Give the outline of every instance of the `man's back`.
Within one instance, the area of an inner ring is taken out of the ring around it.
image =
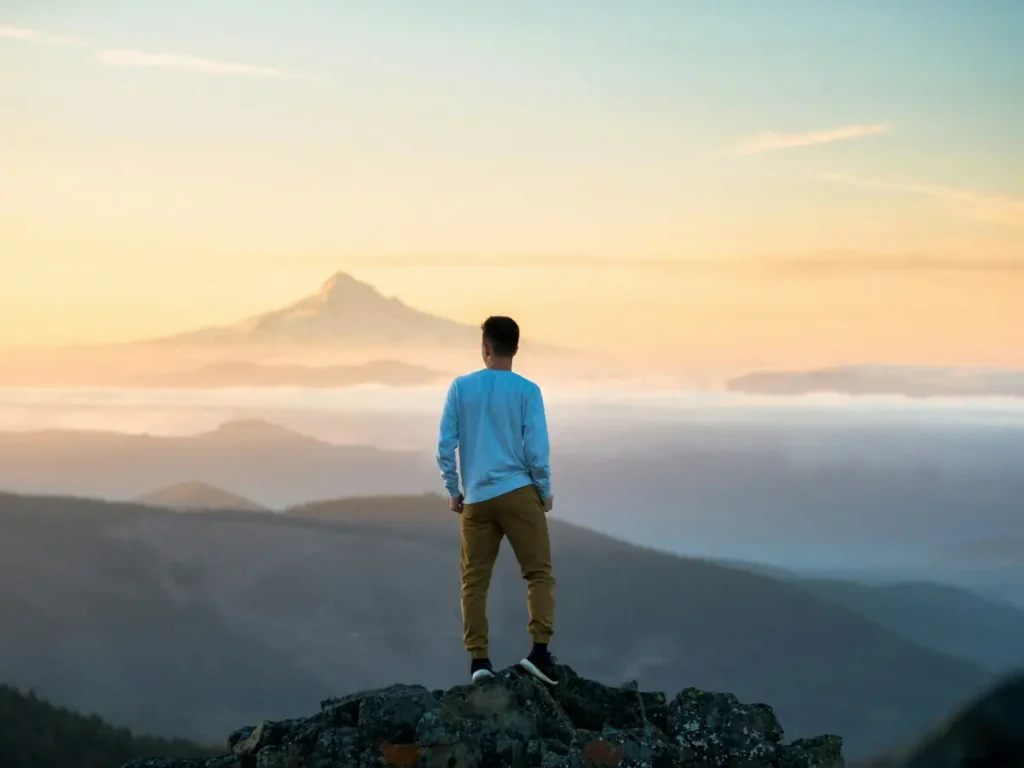
[[[437,460],[449,498],[449,509],[460,515],[461,541],[460,563],[464,645],[471,657],[471,677],[474,682],[495,675],[489,656],[489,631],[485,607],[493,568],[503,539],[508,539],[527,583],[528,629],[534,644],[529,654],[519,662],[520,668],[548,685],[558,685],[558,670],[547,646],[554,630],[554,580],[546,515],[553,507],[549,461],[549,446],[544,405],[538,385],[512,372],[512,364],[519,345],[519,327],[511,317],[491,316],[482,324],[481,353],[486,369],[457,378],[448,389],[440,426]],[[464,493],[460,489],[460,468]]]
[[[449,388],[442,420],[438,459],[450,494],[457,497],[459,480],[454,463],[454,449],[457,444],[466,504],[478,503],[530,484],[536,485],[543,499],[550,495],[549,445],[544,405],[540,389],[536,384],[514,372],[506,370],[483,369],[457,378]]]

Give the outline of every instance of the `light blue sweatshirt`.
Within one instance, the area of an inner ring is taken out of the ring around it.
[[[544,404],[540,388],[534,383],[511,371],[483,369],[455,379],[448,390],[440,425],[437,460],[446,489],[452,498],[460,495],[459,475],[461,471],[465,503],[478,503],[531,484],[535,485],[543,498],[551,496],[549,442]]]

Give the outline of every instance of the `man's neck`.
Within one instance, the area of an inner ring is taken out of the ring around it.
[[[510,357],[491,357],[487,363],[487,368],[491,370],[508,371],[512,370],[513,359]]]

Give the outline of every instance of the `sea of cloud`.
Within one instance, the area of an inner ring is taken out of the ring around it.
[[[234,388],[199,390],[96,388],[0,388],[0,430],[80,429],[160,434],[186,434],[208,429],[226,420],[263,414],[270,418],[288,413],[298,417],[315,415],[406,416],[412,419],[436,419],[444,397],[444,387],[399,387],[361,386],[338,389],[271,388]],[[545,389],[545,400],[552,424],[584,423],[626,425],[706,423],[735,424],[957,424],[1024,425],[1024,398],[914,398],[891,396],[810,395],[791,397],[763,396],[726,392],[641,389],[625,383]]]

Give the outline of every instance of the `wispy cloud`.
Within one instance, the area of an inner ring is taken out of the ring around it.
[[[165,69],[202,75],[221,76],[235,76],[287,80],[314,80],[308,76],[291,74],[275,68],[248,63],[236,62],[172,53],[148,53],[142,50],[127,48],[103,48],[91,46],[76,38],[49,34],[35,29],[4,25],[0,25],[0,39],[19,40],[57,46],[92,47],[94,59],[104,65],[128,68]]]
[[[749,155],[785,149],[810,146],[852,140],[885,133],[889,130],[886,125],[852,125],[817,131],[800,133],[786,133],[766,132],[744,140],[737,144],[734,150],[736,154]]]
[[[228,75],[283,79],[291,79],[295,77],[277,69],[245,63],[223,61],[187,55],[171,54],[155,54],[129,49],[106,49],[96,52],[96,59],[103,64],[122,67],[141,68],[169,69],[209,75]]]
[[[70,47],[79,47],[85,44],[81,41],[71,37],[52,35],[34,29],[6,26],[0,25],[0,38],[30,41],[42,43],[50,45]]]
[[[890,180],[862,178],[845,174],[831,173],[823,177],[829,180],[862,187],[892,190],[929,197],[942,202],[952,214],[978,221],[1016,227],[1024,227],[1024,199],[983,193],[972,189],[953,187],[925,182],[914,179],[900,178]]]

